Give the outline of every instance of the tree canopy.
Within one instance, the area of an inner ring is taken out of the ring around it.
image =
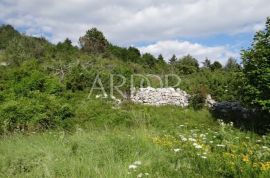
[[[216,61],[214,61],[214,63],[210,65],[210,68],[212,71],[222,69],[222,64],[220,62]]]
[[[186,55],[188,56],[185,56],[176,61],[176,65],[175,63],[176,69],[177,69],[179,73],[184,74],[191,74],[197,72],[199,69],[199,64],[197,60],[198,59],[196,59],[190,55]]]
[[[243,70],[245,82],[245,94],[244,101],[254,106],[270,111],[270,18],[267,18],[266,25],[265,29],[257,32],[255,36],[252,44],[250,48],[246,50],[243,50],[241,55],[243,62]]]
[[[79,42],[81,46],[82,50],[83,51],[92,54],[104,53],[107,49],[109,44],[107,40],[101,31],[100,32],[97,28],[93,28],[89,30],[88,30],[84,36],[82,37],[80,37]]]
[[[241,68],[240,64],[238,64],[237,60],[234,58],[230,57],[227,62],[225,66],[225,70],[230,70],[239,71]]]
[[[177,60],[177,58],[175,54],[172,54],[174,55],[170,58],[169,62],[170,64],[174,64]]]

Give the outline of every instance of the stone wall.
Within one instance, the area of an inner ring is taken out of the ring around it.
[[[179,89],[169,88],[154,88],[148,87],[146,88],[141,88],[137,90],[135,89],[132,90],[130,100],[136,103],[139,103],[159,106],[162,105],[174,105],[184,107],[188,106],[189,102],[188,101],[190,97],[191,96],[184,91]]]

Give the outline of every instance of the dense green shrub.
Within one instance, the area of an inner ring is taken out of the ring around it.
[[[181,77],[182,81],[181,80],[180,88],[187,91],[187,92],[191,93],[201,86],[202,84],[212,96],[215,100],[220,101],[236,101],[238,98],[237,92],[238,90],[238,86],[239,86],[241,82],[239,76],[238,78],[239,72],[228,72],[220,70],[212,71],[209,69],[203,69],[202,71],[190,75],[186,75]]]
[[[14,99],[10,99],[0,105],[0,113],[1,133],[5,132],[22,131],[41,130],[51,128],[55,128],[64,125],[62,121],[73,116],[73,112],[71,108],[68,104],[64,103],[63,100],[57,98],[57,97],[36,91],[32,93],[31,97],[21,97]]]
[[[196,88],[191,97],[189,101],[191,106],[195,109],[197,110],[198,109],[202,109],[205,105],[206,97],[208,92],[207,91],[206,87],[202,85],[200,86],[198,87],[200,88]]]
[[[45,92],[49,94],[59,94],[63,91],[63,87],[54,76],[49,76],[45,73],[41,71],[39,67],[34,64],[36,63],[26,62],[28,63],[22,65],[22,67],[18,69],[16,68],[11,70],[9,74],[9,79],[7,85],[9,86],[8,90],[10,90],[19,96],[28,96],[32,91],[36,91]],[[34,67],[35,69],[31,68]]]
[[[20,67],[14,67],[3,69],[4,74],[1,78],[0,103],[0,113],[1,133],[7,132],[12,132],[18,130],[41,130],[49,128],[54,128],[62,125],[64,120],[73,116],[73,112],[70,106],[66,104],[66,100],[60,96],[64,90],[63,86],[58,81],[55,77],[46,74],[35,60],[33,61],[29,60],[21,63]]]

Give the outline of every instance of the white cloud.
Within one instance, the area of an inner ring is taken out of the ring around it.
[[[224,46],[210,47],[195,43],[191,43],[187,41],[179,41],[176,40],[172,41],[160,41],[154,44],[149,45],[144,47],[139,48],[143,53],[147,53],[147,52],[155,55],[156,56],[160,55],[158,54],[163,54],[163,56],[168,60],[174,53],[177,57],[181,57],[189,54],[193,56],[198,60],[200,64],[204,61],[207,56],[212,61],[216,60],[219,61],[224,65],[229,57],[238,57],[238,54],[230,50],[226,47]]]
[[[100,0],[67,0],[63,1],[49,0],[0,0],[0,21],[14,25],[18,28],[25,28],[28,33],[33,34],[50,33],[49,39],[55,42],[61,40],[67,37],[71,38],[74,42],[88,29],[95,26],[102,30],[109,39],[113,42],[122,45],[129,45],[134,43],[160,41],[161,40],[180,39],[184,37],[205,36],[218,33],[238,33],[260,29],[265,19],[269,14],[270,4],[270,0],[177,0],[169,0],[165,1],[161,0],[116,0],[112,1]]]

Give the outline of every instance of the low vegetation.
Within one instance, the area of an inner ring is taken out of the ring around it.
[[[24,134],[18,133],[11,136],[3,136],[0,141],[0,177],[7,177],[199,177],[269,177],[270,173],[269,152],[270,136],[259,136],[250,132],[242,132],[223,122],[215,122],[207,110],[195,111],[191,109],[180,109],[176,107],[166,106],[160,107],[142,106],[125,103],[120,106],[106,100],[90,100],[85,100],[77,103],[77,109],[76,121],[70,121],[76,126],[72,131],[62,130],[51,130],[43,133],[29,132]]]

